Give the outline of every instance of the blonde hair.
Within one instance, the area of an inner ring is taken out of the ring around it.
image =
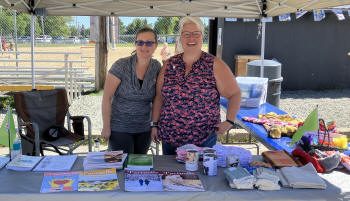
[[[180,20],[179,25],[180,28],[179,29],[180,34],[182,33],[183,27],[186,24],[193,23],[197,25],[197,26],[201,31],[203,36],[204,34],[204,26],[200,18],[198,17],[191,17],[187,16],[185,17],[184,17]]]

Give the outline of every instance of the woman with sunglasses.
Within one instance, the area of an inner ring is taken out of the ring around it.
[[[109,150],[122,150],[127,153],[143,154],[147,153],[149,147],[151,142],[150,130],[151,114],[151,107],[153,99],[155,95],[155,89],[156,81],[161,65],[158,61],[152,58],[152,56],[157,47],[157,35],[152,28],[143,28],[137,32],[136,36],[135,45],[136,49],[131,56],[117,60],[112,66],[107,75],[104,88],[104,92],[102,102],[102,107],[103,127],[101,135],[104,139],[109,140]]]
[[[157,90],[152,113],[152,119],[153,125],[157,125],[152,128],[152,138],[154,142],[162,141],[163,154],[175,154],[176,148],[186,144],[194,144],[201,147],[211,147],[216,144],[217,134],[222,134],[226,131],[231,128],[240,104],[240,90],[233,74],[228,66],[220,59],[201,50],[203,41],[204,27],[200,18],[190,17],[185,17],[180,20],[180,40],[183,52],[172,57],[167,60],[159,75],[157,83]],[[220,96],[226,97],[229,101],[229,105],[226,117],[226,121],[220,122],[220,106],[219,104]]]

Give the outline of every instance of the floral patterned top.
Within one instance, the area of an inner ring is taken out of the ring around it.
[[[169,143],[174,146],[180,146],[191,143],[197,145],[201,145],[207,138],[211,134],[215,133],[217,124],[220,122],[220,108],[219,104],[220,96],[216,86],[216,82],[213,70],[214,56],[208,53],[202,52],[201,58],[194,63],[188,75],[185,75],[185,64],[183,60],[183,53],[171,57],[165,67],[164,82],[161,92],[163,97],[163,104],[161,109],[161,113],[159,121],[159,135],[163,142]]]

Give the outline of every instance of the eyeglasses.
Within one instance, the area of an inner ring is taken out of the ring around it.
[[[186,38],[190,38],[192,36],[194,38],[200,38],[202,36],[202,32],[201,31],[197,31],[191,32],[185,31],[181,33],[182,36]]]
[[[146,45],[148,47],[152,47],[154,43],[155,45],[155,42],[154,41],[150,41],[136,40],[135,43],[137,46],[141,46]]]

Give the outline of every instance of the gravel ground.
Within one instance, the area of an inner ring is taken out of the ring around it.
[[[288,113],[305,120],[308,113],[312,111],[318,104],[319,110],[319,116],[327,121],[335,120],[338,127],[341,128],[350,128],[350,88],[345,90],[337,90],[315,91],[283,91],[281,97],[280,104],[280,108]],[[87,115],[92,119],[93,134],[99,134],[102,128],[101,107],[102,95],[85,95],[74,101],[70,108],[71,115]],[[0,120],[2,121],[4,114],[0,114]]]

